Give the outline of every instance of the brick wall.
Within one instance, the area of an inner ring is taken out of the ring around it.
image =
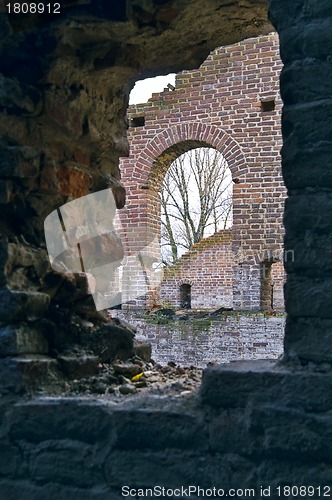
[[[280,118],[282,104],[279,92],[279,77],[281,63],[278,52],[278,37],[274,33],[217,49],[212,52],[200,68],[192,71],[184,71],[177,75],[175,91],[166,90],[153,96],[147,103],[130,106],[128,113],[130,156],[121,160],[122,179],[127,189],[127,211],[122,216],[122,224],[126,229],[135,231],[137,240],[151,240],[153,234],[160,235],[160,215],[159,192],[163,177],[173,160],[186,151],[196,147],[209,146],[221,152],[227,161],[233,177],[233,227],[232,250],[234,258],[233,265],[233,306],[238,309],[259,309],[261,305],[261,264],[271,255],[273,261],[282,260],[282,245],[283,235],[282,216],[285,191],[281,175],[280,158],[281,139]],[[141,296],[147,291],[143,277],[134,276],[133,281]],[[137,307],[145,307],[145,298],[134,303]],[[159,258],[157,245],[155,249],[155,257]]]
[[[205,367],[209,362],[226,363],[237,360],[270,359],[278,359],[283,352],[283,345],[285,317],[282,313],[275,316],[268,316],[258,312],[235,312],[213,317],[209,316],[197,318],[193,315],[186,320],[170,319],[167,324],[156,324],[157,320],[153,323],[150,317],[145,315],[140,311],[128,311],[124,312],[116,311],[114,315],[135,325],[137,329],[136,338],[152,345],[152,358],[157,362],[163,364],[173,361],[183,366],[190,366]]]
[[[165,271],[164,279],[161,285],[160,294],[161,302],[177,307],[182,307],[180,293],[182,284],[187,284],[191,286],[191,308],[216,308],[222,306],[233,306],[232,277],[232,267],[233,261],[231,231],[225,230],[203,239],[192,247],[191,251],[184,254],[176,265],[169,268]]]

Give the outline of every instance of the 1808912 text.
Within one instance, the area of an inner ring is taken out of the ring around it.
[[[16,3],[11,3],[5,4],[8,10],[8,14],[60,14],[61,4],[52,2],[48,3],[41,3],[43,2],[34,3],[22,2],[24,3],[14,2]]]

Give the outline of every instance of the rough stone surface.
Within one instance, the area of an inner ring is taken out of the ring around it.
[[[48,342],[42,332],[35,327],[31,327],[28,325],[21,324],[18,326],[9,325],[1,328],[0,333],[0,357],[13,356],[29,353],[38,354],[47,354],[49,350]]]
[[[321,317],[318,305],[325,294],[331,295],[330,278],[330,256],[301,263],[301,255],[297,266],[287,269],[294,283],[318,273],[319,280],[308,279],[306,302],[312,300],[311,317],[294,308],[289,313],[285,365],[278,376],[278,369],[244,369],[241,376],[235,372],[229,374],[235,387],[247,386],[248,392],[241,395],[243,407],[216,408],[192,396],[141,398],[134,395],[122,404],[88,399],[68,398],[20,399],[12,393],[21,390],[23,376],[31,376],[32,382],[40,379],[41,370],[55,361],[42,357],[0,358],[0,382],[2,390],[13,391],[0,399],[0,491],[3,498],[31,500],[82,498],[121,499],[121,486],[128,482],[136,488],[161,484],[171,487],[194,484],[209,488],[214,484],[227,488],[271,486],[275,498],[277,485],[308,485],[331,488],[331,413],[329,400],[331,365],[319,362],[323,343],[305,342],[309,332],[327,332],[329,317]],[[67,160],[79,159],[86,168],[107,170],[119,175],[116,166],[119,154],[127,149],[124,139],[126,95],[139,70],[142,76],[198,65],[214,47],[261,33],[267,2],[220,2],[199,0],[172,2],[134,0],[126,10],[123,2],[72,2],[59,18],[6,15],[2,4],[0,20],[2,70],[8,86],[37,86],[42,93],[43,111],[35,118],[33,105],[19,104],[22,93],[17,91],[15,99],[9,97],[3,109],[0,129],[8,146],[30,146],[38,151],[41,171],[55,172]],[[304,202],[288,204],[285,216],[287,250],[295,226],[305,230],[295,235],[299,248],[318,249],[331,232],[329,222],[323,227],[319,223],[326,221],[324,201],[331,185],[330,96],[327,82],[331,81],[331,5],[329,0],[270,0],[271,18],[280,35],[282,57],[285,67],[281,91],[285,93],[283,168],[290,199],[300,196]],[[42,220],[53,209],[66,202],[57,190],[50,195],[39,189],[39,178],[12,176],[13,189],[7,205],[1,204],[1,230],[14,245],[20,236],[32,247],[42,248]],[[303,219],[301,210],[310,192],[318,193],[315,219]],[[258,399],[259,387],[247,381],[252,377],[268,391],[263,374],[272,382],[273,402]],[[290,305],[304,289],[293,285],[287,296],[286,305]],[[306,323],[301,341],[298,333],[292,338],[292,327],[300,320]],[[308,79],[307,66],[313,65],[315,78]],[[287,406],[293,400],[300,407]],[[6,253],[1,250],[2,266]],[[32,290],[25,286],[19,291]]]
[[[44,316],[48,309],[49,303],[49,296],[44,293],[33,291],[13,291],[6,288],[0,289],[0,321],[7,322],[15,322],[28,320],[32,321]]]
[[[258,367],[238,366],[223,368],[229,372],[234,390],[242,390],[242,408],[237,407],[234,397],[234,405],[216,408],[215,398],[220,396],[221,384],[216,385],[218,394],[204,395],[204,382],[200,397],[191,395],[167,398],[152,396],[140,399],[135,395],[125,397],[121,403],[98,399],[46,398],[28,402],[21,402],[7,411],[1,424],[6,433],[0,456],[5,463],[0,475],[1,492],[20,492],[25,485],[26,498],[40,498],[32,495],[49,492],[52,498],[54,484],[59,487],[60,498],[69,498],[73,492],[85,495],[89,498],[116,498],[120,495],[122,486],[128,484],[132,488],[152,487],[159,484],[169,488],[194,485],[204,488],[249,488],[256,494],[250,498],[259,498],[260,487],[271,488],[270,498],[278,498],[276,487],[291,484],[331,487],[332,450],[326,439],[331,435],[329,395],[317,401],[316,414],[313,407],[306,411],[308,402],[299,394],[301,375],[281,369],[282,386],[289,384],[289,400],[284,402],[279,382],[269,384],[278,374],[278,367],[265,363]],[[251,387],[242,385],[248,377],[248,369],[259,377]],[[327,390],[331,381],[331,376],[318,374],[319,380]],[[261,383],[264,391],[270,391],[271,401],[257,396]],[[202,498],[196,490],[190,498]],[[206,373],[211,375],[218,368],[211,368]],[[233,379],[237,373],[238,384],[234,386]]]

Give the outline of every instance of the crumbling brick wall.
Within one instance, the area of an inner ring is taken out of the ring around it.
[[[233,307],[233,275],[234,255],[232,251],[232,230],[222,230],[209,237],[204,238],[180,258],[177,264],[166,269],[160,288],[160,298],[161,304],[175,307],[196,308],[208,308]],[[262,262],[260,281],[261,292],[260,309],[265,310],[284,310],[283,288],[285,279],[285,274],[282,262],[270,262]],[[190,287],[190,296],[188,303],[184,305],[181,290],[184,284]]]
[[[191,251],[184,254],[176,265],[171,267],[166,270],[160,291],[161,302],[167,304],[177,307],[183,306],[181,299],[181,285],[188,284],[191,288],[191,302],[187,306],[193,308],[208,308],[233,305],[232,278],[232,267],[233,263],[231,231],[229,230],[220,231],[209,237],[203,239],[192,247]]]
[[[279,93],[279,76],[281,65],[278,50],[278,37],[273,33],[214,50],[198,70],[180,72],[176,78],[176,89],[154,94],[148,103],[130,106],[128,113],[130,156],[121,160],[122,179],[127,189],[127,212],[121,217],[124,227],[132,229],[136,226],[137,239],[152,238],[152,234],[160,235],[160,210],[159,193],[163,177],[173,160],[186,151],[198,147],[212,147],[219,151],[226,159],[233,178],[233,236],[232,241],[233,263],[233,306],[237,309],[259,309],[261,305],[261,264],[272,256],[274,262],[282,260],[282,242],[283,236],[282,217],[285,189],[281,175],[280,158],[281,137],[280,116],[282,104]],[[132,281],[138,295],[143,296],[147,289],[143,276],[136,276]],[[133,303],[137,307],[143,307],[147,304],[144,298]]]

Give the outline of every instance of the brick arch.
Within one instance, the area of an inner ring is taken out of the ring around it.
[[[139,156],[133,171],[133,178],[138,179],[141,184],[149,184],[150,178],[155,176],[154,167],[162,165],[161,176],[165,174],[170,164],[178,157],[182,154],[191,149],[201,147],[210,147],[219,151],[226,160],[230,169],[233,178],[239,178],[247,172],[248,168],[245,157],[240,146],[232,137],[219,127],[214,125],[199,123],[186,123],[170,127],[157,134],[146,146]]]
[[[188,278],[181,278],[183,279],[176,280],[176,285],[179,287],[184,284],[186,284],[192,286],[193,286],[194,282],[194,281]]]

